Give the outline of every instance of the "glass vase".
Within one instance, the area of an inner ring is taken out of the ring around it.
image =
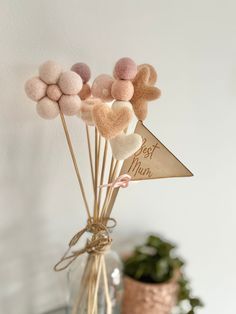
[[[90,254],[86,253],[76,259],[72,264],[68,272],[69,295],[68,298],[68,314],[117,314],[121,313],[121,303],[123,290],[122,275],[122,263],[117,253],[111,249],[102,254]]]

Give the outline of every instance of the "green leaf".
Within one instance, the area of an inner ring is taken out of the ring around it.
[[[198,298],[190,298],[189,303],[190,301],[190,303],[193,308],[198,307],[203,307],[203,305],[202,301]]]
[[[159,237],[151,235],[152,236],[149,236],[147,241],[146,243],[147,245],[155,248],[158,249],[159,247],[163,242]]]
[[[169,256],[171,252],[174,248],[174,247],[171,243],[163,242],[163,243],[159,245],[158,252],[161,256]]]
[[[183,260],[177,257],[172,259],[172,264],[173,268],[177,269],[180,268],[185,264]]]
[[[169,267],[168,260],[163,258],[164,259],[160,259],[157,263],[156,261],[156,272],[158,276],[158,277],[162,277],[166,275],[168,273],[169,269]]]

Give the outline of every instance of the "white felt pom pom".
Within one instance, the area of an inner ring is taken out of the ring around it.
[[[75,95],[79,93],[82,88],[83,84],[81,77],[78,74],[73,71],[67,71],[63,73],[62,73],[59,79],[59,83],[58,83],[61,90],[64,94],[71,95]]]
[[[59,114],[59,110],[58,103],[49,99],[48,97],[44,97],[44,98],[40,100],[37,104],[37,112],[42,118],[47,119],[54,119]]]
[[[62,66],[54,61],[49,60],[41,65],[39,68],[39,76],[45,83],[50,84],[56,84],[61,74],[62,70]]]
[[[110,143],[112,151],[113,157],[117,160],[124,160],[131,156],[141,147],[142,143],[142,138],[139,134],[133,133],[135,134],[124,135],[126,134],[121,134],[110,140]]]
[[[46,95],[46,93],[47,85],[41,80],[37,77],[34,77],[25,82],[25,91],[28,97],[34,101],[38,101]]]
[[[62,96],[59,101],[59,105],[62,112],[63,113],[66,115],[71,116],[77,114],[80,108],[81,104],[81,100],[78,95],[62,95]]]
[[[132,104],[128,101],[119,101],[117,100],[112,103],[112,108],[114,109],[124,107],[126,107],[133,111],[133,109]]]

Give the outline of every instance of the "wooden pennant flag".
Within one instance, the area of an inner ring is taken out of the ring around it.
[[[140,149],[133,155],[124,161],[121,171],[120,175],[125,174],[129,174],[133,180],[145,180],[162,178],[179,177],[183,177],[194,176],[171,152],[145,127],[141,121],[139,121],[136,126],[134,133],[141,135],[143,140],[143,143]]]
[[[142,136],[143,143],[140,149],[133,155],[124,161],[123,165],[120,172],[120,175],[125,174],[130,174],[132,181],[141,180],[145,180],[165,178],[178,177],[189,177],[193,175],[167,148],[146,128],[141,121],[138,121],[134,132]],[[117,187],[113,192],[108,206],[108,212],[111,212],[112,209],[119,190]]]

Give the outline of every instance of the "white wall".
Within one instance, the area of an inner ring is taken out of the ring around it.
[[[119,194],[114,213],[119,224],[116,235],[117,243],[132,241],[135,235],[151,231],[159,232],[179,244],[179,251],[188,263],[187,272],[193,283],[195,292],[205,300],[206,307],[198,313],[217,314],[235,314],[236,309],[235,300],[236,263],[235,240],[235,178],[236,174],[235,157],[236,71],[235,14],[236,6],[233,0],[218,1],[208,0],[191,1],[187,0],[112,1],[46,0],[37,1],[27,0],[0,0],[0,148],[0,184],[1,192],[0,205],[0,313],[35,314],[54,305],[63,303],[65,298],[64,283],[64,274],[54,274],[50,268],[63,251],[70,236],[84,224],[85,217],[78,188],[59,119],[48,122],[41,119],[36,115],[34,105],[24,94],[23,87],[25,80],[36,73],[38,65],[48,59],[54,59],[69,68],[74,62],[85,61],[91,66],[93,77],[103,72],[110,73],[116,60],[124,56],[130,56],[139,63],[149,62],[157,68],[159,75],[159,85],[163,92],[162,100],[149,105],[150,111],[146,124],[195,174],[193,178],[149,181],[134,185]],[[82,147],[79,159],[84,175],[88,174],[88,168],[83,125],[75,118],[71,118],[69,122],[76,145]]]

